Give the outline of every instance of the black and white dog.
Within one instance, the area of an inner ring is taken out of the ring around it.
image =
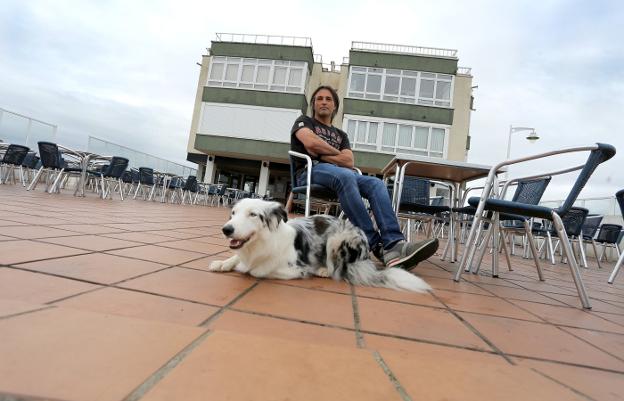
[[[399,268],[378,269],[369,257],[367,240],[363,232],[347,221],[324,215],[318,215],[307,218],[299,218],[288,221],[287,213],[280,203],[253,199],[243,199],[233,207],[230,220],[223,226],[222,231],[230,240],[229,247],[237,252],[235,256],[223,261],[213,261],[208,270],[224,272],[233,270],[261,278],[282,279],[293,279],[304,278],[314,275],[321,277],[331,277],[336,280],[345,280],[355,285],[391,288],[419,292],[424,292],[432,289],[427,283],[418,277]]]

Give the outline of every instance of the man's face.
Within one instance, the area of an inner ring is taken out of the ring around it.
[[[315,116],[320,117],[331,117],[336,107],[334,100],[330,91],[326,89],[322,89],[316,93],[314,101],[314,108]]]

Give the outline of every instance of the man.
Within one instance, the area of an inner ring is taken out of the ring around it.
[[[369,247],[376,257],[388,267],[401,267],[409,271],[420,262],[433,255],[438,247],[438,239],[430,239],[416,243],[406,242],[400,228],[385,184],[378,178],[358,174],[353,170],[354,160],[347,134],[331,124],[339,106],[339,99],[335,90],[328,86],[320,86],[314,92],[311,99],[312,118],[304,115],[296,120],[291,131],[291,149],[308,155],[313,159],[312,182],[333,189],[338,195],[340,204],[345,214],[354,225],[362,229],[367,236]],[[304,185],[306,180],[305,163],[296,160],[296,172],[297,185]],[[379,232],[375,227],[361,198],[368,198]]]

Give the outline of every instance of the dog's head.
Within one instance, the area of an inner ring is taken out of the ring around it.
[[[226,237],[230,238],[230,243],[229,245],[231,249],[240,249],[247,243],[254,240],[265,232],[277,230],[281,222],[288,219],[286,211],[280,203],[263,201],[264,200],[246,198],[236,203],[233,207],[230,220],[223,226],[222,230]]]

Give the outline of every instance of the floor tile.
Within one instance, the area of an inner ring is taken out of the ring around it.
[[[91,281],[104,284],[110,284],[151,272],[162,269],[167,267],[167,265],[113,255],[98,253],[53,259],[17,265],[27,269],[50,273],[57,275]]]
[[[2,250],[0,253],[0,264],[12,264],[38,260],[88,253],[87,251],[51,244],[34,241],[22,240],[16,241],[7,241],[2,243]]]
[[[0,354],[3,360],[11,363],[0,363],[0,389],[7,392],[68,400],[120,400],[202,333],[203,329],[60,308],[54,308],[0,321]]]
[[[441,308],[445,306],[435,299],[435,297],[430,292],[422,293],[418,293],[381,288],[363,287],[355,287],[356,294],[360,297],[364,297],[388,300],[412,304],[430,306]]]
[[[123,256],[147,260],[165,264],[174,265],[185,263],[203,256],[205,255],[200,253],[155,246],[157,245],[146,245],[127,249],[110,251],[108,253],[116,255]]]
[[[363,331],[392,335],[441,343],[490,350],[488,346],[447,310],[413,305],[408,305],[394,302],[377,300],[357,297],[360,321],[360,326]]]
[[[95,235],[81,235],[79,236],[52,238],[47,238],[41,241],[57,244],[69,246],[94,251],[102,251],[134,247],[141,245],[141,243],[133,242],[125,240],[116,239]]]
[[[118,229],[107,227],[102,225],[88,224],[60,224],[53,227],[78,233],[91,234],[109,234],[122,232],[123,231]]]
[[[620,371],[624,372],[624,362],[619,360],[576,338],[552,325],[497,317],[478,315],[460,312],[461,316],[465,319],[494,344],[505,353],[520,356],[525,356],[555,361],[559,361]]]
[[[240,277],[181,268],[173,268],[125,282],[120,287],[140,290],[152,293],[219,306],[223,306],[230,302],[255,283],[255,279],[244,276]]]
[[[112,314],[149,320],[196,326],[200,324],[210,316],[219,310],[219,308],[139,292],[114,288],[105,288],[100,290],[83,294],[55,304],[62,307],[73,308],[108,314]]]
[[[436,291],[436,296],[447,305],[454,310],[486,314],[528,320],[540,320],[538,318],[501,298],[490,296],[486,296],[464,293],[460,293],[448,291]]]
[[[98,288],[98,286],[73,280],[65,279],[37,273],[28,272],[7,268],[0,268],[0,296],[5,299],[9,299],[22,301],[39,304],[48,302],[72,295]]]
[[[289,340],[298,341],[310,344],[315,344],[355,348],[357,345],[355,332],[343,329],[327,327],[319,325],[303,323],[289,320],[257,315],[251,313],[234,311],[229,310],[215,320],[210,323],[209,328],[216,330],[227,331],[258,336],[274,337]]]
[[[11,299],[0,298],[0,318],[8,316],[13,315],[44,308],[48,308],[50,306],[28,302]]]
[[[431,285],[434,290],[446,290],[458,292],[462,292],[475,294],[486,295],[490,295],[488,292],[482,289],[477,286],[465,281],[456,282],[449,277],[443,278],[431,277],[423,276],[426,282]]]
[[[624,398],[622,392],[622,382],[624,379],[624,375],[616,373],[554,363],[536,361],[517,358],[521,366],[525,366],[530,367],[578,391],[594,400],[607,401],[620,401]]]
[[[312,290],[290,286],[272,284],[263,282],[232,306],[236,309],[264,313],[293,319],[334,325],[342,327],[354,328],[354,320],[351,296],[321,291]]]
[[[43,226],[38,226],[26,225],[24,226],[12,226],[3,228],[3,234],[17,238],[28,239],[33,239],[57,237],[70,236],[76,235],[76,232]]]
[[[279,285],[283,285],[319,290],[335,292],[346,294],[351,294],[351,286],[346,281],[336,281],[330,278],[311,277],[306,279],[284,280],[265,280],[267,282]],[[367,287],[358,287],[362,289]]]
[[[495,295],[510,300],[514,299],[542,303],[557,305],[564,305],[563,303],[557,300],[552,297],[546,296],[536,292],[520,288],[506,287],[488,284],[478,284],[481,288],[490,293],[490,295]]]
[[[221,331],[215,331],[196,350],[141,399],[145,401],[166,400],[205,400],[208,393],[211,400],[235,400],[239,401],[264,400],[332,401],[337,400],[393,400],[400,401],[401,397],[371,354],[365,350],[332,347]],[[241,380],[231,380],[235,377]]]
[[[216,245],[208,243],[193,240],[189,239],[190,240],[182,240],[165,242],[161,242],[157,245],[165,247],[185,250],[189,251],[198,252],[205,254],[211,255],[225,251],[230,249],[229,247],[222,245]]]
[[[617,334],[594,331],[582,329],[564,328],[564,331],[568,332],[583,339],[609,353],[623,360],[624,360],[624,334]]]
[[[171,241],[173,238],[145,232],[122,232],[120,233],[105,234],[106,237],[124,240],[137,242],[150,244],[162,242]]]

